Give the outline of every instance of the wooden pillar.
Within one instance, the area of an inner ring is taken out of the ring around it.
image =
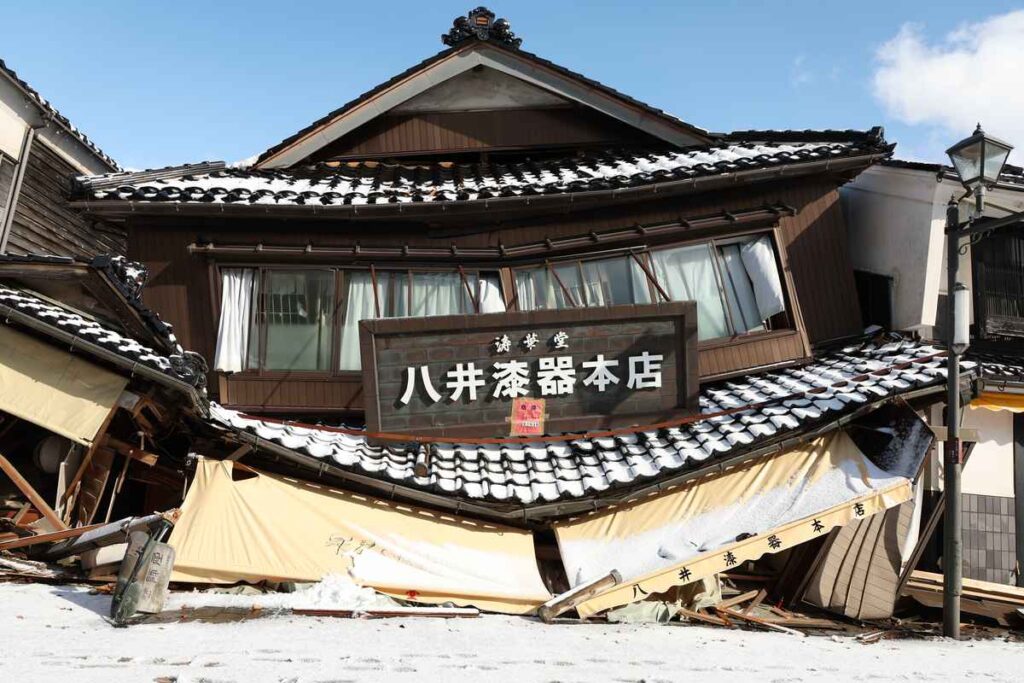
[[[1018,586],[1024,587],[1024,414],[1018,413],[1013,413],[1013,451],[1014,473],[1014,502],[1016,562],[1017,570],[1016,582]]]

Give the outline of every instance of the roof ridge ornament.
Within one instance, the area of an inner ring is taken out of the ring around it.
[[[504,18],[496,18],[495,14],[483,5],[472,10],[465,16],[459,16],[453,22],[453,26],[446,34],[442,34],[441,39],[444,44],[453,47],[471,39],[499,43],[513,48],[518,49],[523,41],[511,31],[510,23]]]

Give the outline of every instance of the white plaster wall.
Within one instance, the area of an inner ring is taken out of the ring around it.
[[[27,127],[23,120],[7,104],[0,100],[0,151],[15,160],[19,160],[22,145]]]
[[[841,193],[847,220],[851,258],[856,269],[892,277],[894,281],[894,324],[895,329],[918,330],[935,324],[935,304],[938,282],[937,273],[941,266],[941,245],[934,245],[936,232],[941,236],[944,217],[944,206],[937,212],[935,199],[938,184],[933,173],[885,166],[874,166],[859,175],[855,181],[843,187]]]
[[[962,474],[962,493],[994,496],[1013,497],[1013,421],[1011,412],[983,409],[967,408],[964,412],[963,427],[978,429],[979,439]]]

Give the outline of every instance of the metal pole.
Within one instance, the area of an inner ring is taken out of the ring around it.
[[[958,639],[960,628],[960,603],[962,588],[962,531],[961,508],[961,474],[959,428],[960,395],[959,353],[954,349],[956,327],[954,294],[958,276],[959,262],[959,214],[957,202],[952,198],[947,207],[946,233],[947,237],[947,304],[946,331],[948,355],[947,374],[947,439],[945,445],[944,478],[945,505],[943,565],[944,585],[943,612],[943,632],[946,637]]]
[[[1024,414],[1014,412],[1013,417],[1014,467],[1014,495],[1016,570],[1016,585],[1024,588]]]

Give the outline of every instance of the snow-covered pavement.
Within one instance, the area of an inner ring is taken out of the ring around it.
[[[495,616],[449,620],[418,619],[356,620],[280,616],[227,624],[186,623],[114,629],[104,621],[110,597],[89,595],[85,588],[38,585],[0,584],[0,680],[24,683],[58,680],[71,681],[135,682],[160,680],[258,683],[264,681],[574,681],[814,681],[1019,681],[1024,665],[1024,644],[999,641],[964,642],[905,640],[864,645],[846,637],[807,637],[720,629],[700,626],[564,625],[549,626],[530,620]]]

